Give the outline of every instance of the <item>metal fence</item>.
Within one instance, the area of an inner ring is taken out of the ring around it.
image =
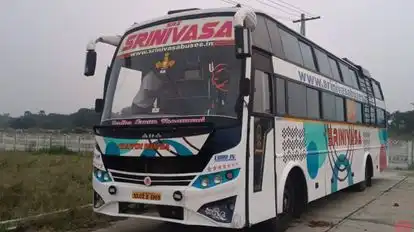
[[[76,152],[89,152],[93,151],[95,142],[93,135],[85,134],[80,135],[78,134],[29,134],[23,133],[9,134],[0,132],[0,150],[11,151],[38,151],[44,149],[49,149],[55,147],[64,147],[69,150]],[[414,164],[414,157],[413,141],[395,140],[389,140],[389,152],[388,156],[390,168],[400,168],[405,169]]]
[[[69,150],[76,152],[88,152],[93,151],[94,147],[95,141],[92,135],[86,134],[78,135],[80,134],[32,134],[18,133],[14,134],[0,133],[0,150],[7,151],[34,151],[45,150],[57,147],[64,147]]]
[[[397,140],[389,140],[389,144],[388,165],[389,168],[393,168],[406,169],[413,166],[414,164],[414,145],[413,141]]]

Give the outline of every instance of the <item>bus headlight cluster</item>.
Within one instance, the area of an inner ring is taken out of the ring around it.
[[[112,181],[112,180],[108,172],[106,171],[101,170],[96,168],[94,168],[94,176],[101,182],[107,182]]]
[[[237,169],[228,170],[199,176],[193,184],[192,186],[194,187],[203,189],[213,187],[220,184],[225,183],[234,179],[239,175],[240,169],[241,168],[237,168]]]

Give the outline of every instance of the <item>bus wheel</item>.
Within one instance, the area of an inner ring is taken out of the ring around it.
[[[364,180],[356,185],[355,187],[356,191],[361,192],[365,191],[366,188],[372,186],[372,182],[373,170],[372,161],[370,156],[369,155],[366,161],[365,168]]]
[[[367,187],[371,187],[372,185],[373,169],[373,165],[371,157],[370,156],[367,158],[366,165],[366,172],[365,176],[366,184]]]
[[[294,216],[295,210],[295,187],[293,184],[292,178],[288,178],[285,185],[283,195],[283,213],[279,214],[277,217],[276,227],[276,231],[285,231],[289,226]]]

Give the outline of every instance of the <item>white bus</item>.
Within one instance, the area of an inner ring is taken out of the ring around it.
[[[95,127],[96,141],[93,162],[94,211],[106,215],[149,219],[191,225],[232,228],[244,228],[263,222],[268,225],[284,225],[293,217],[298,217],[308,203],[351,186],[361,190],[371,185],[371,179],[379,174],[387,165],[387,138],[384,97],[379,82],[373,79],[368,71],[346,59],[341,59],[262,12],[237,7],[204,10],[194,9],[171,11],[166,16],[134,25],[121,36],[102,36],[88,44],[85,68],[85,76],[94,76],[96,60],[95,45],[100,42],[116,46],[116,51],[106,73],[103,98],[95,100],[96,111],[102,114],[101,123]]]

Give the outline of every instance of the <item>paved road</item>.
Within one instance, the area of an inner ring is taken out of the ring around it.
[[[292,223],[292,227],[286,232],[365,232],[369,231],[380,232],[396,231],[401,232],[414,231],[413,227],[402,230],[395,230],[395,224],[400,221],[411,221],[414,225],[414,177],[405,176],[395,172],[386,172],[381,178],[373,180],[373,187],[369,188],[365,192],[359,193],[348,191],[341,192],[315,202],[310,205],[309,210],[299,221]],[[94,232],[108,232],[112,231],[125,232],[166,232],[171,230],[166,224],[144,220],[131,219],[119,222],[108,228],[99,230]],[[184,229],[178,232],[188,231],[195,232],[213,231],[210,229],[192,227]],[[251,231],[258,231],[254,227]],[[216,231],[229,231],[227,230],[213,230]]]

